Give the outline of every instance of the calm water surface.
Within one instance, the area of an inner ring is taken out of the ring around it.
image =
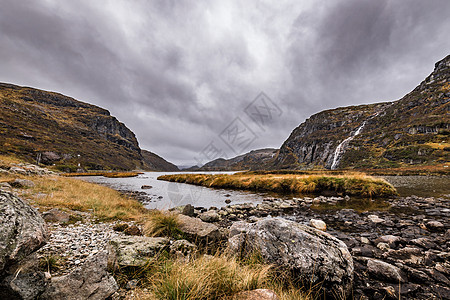
[[[229,199],[232,200],[231,204],[248,203],[261,203],[263,199],[272,196],[280,198],[292,198],[294,195],[281,195],[243,191],[220,189],[215,189],[180,183],[170,182],[157,180],[157,177],[166,174],[175,174],[180,172],[147,172],[136,177],[124,178],[107,178],[100,176],[80,177],[80,179],[109,186],[117,190],[126,190],[144,192],[152,199],[145,207],[149,208],[168,209],[174,207],[189,204],[199,207],[203,207],[208,208],[213,206],[218,207],[226,206],[225,200]],[[388,181],[396,187],[401,196],[406,196],[415,195],[425,197],[433,196],[450,198],[450,177],[446,176],[439,177],[429,176],[382,176]],[[201,172],[211,174],[231,174],[235,172]],[[140,188],[144,185],[149,185],[153,188],[145,190]]]

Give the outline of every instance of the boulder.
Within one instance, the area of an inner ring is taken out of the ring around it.
[[[182,214],[188,216],[193,217],[195,213],[194,208],[191,204],[188,204],[184,206],[182,210]]]
[[[108,261],[109,267],[115,269],[118,267],[140,267],[145,265],[148,261],[150,259],[168,247],[170,241],[166,238],[158,237],[132,236],[124,236],[120,237],[112,238],[108,247],[109,256]]]
[[[220,220],[220,217],[216,210],[210,210],[200,214],[199,218],[202,220],[202,221],[210,223],[212,222],[216,222]]]
[[[84,264],[67,275],[52,278],[47,290],[42,294],[41,299],[46,300],[64,300],[68,299],[75,300],[83,300],[87,299],[92,300],[102,300],[109,297],[118,290],[118,286],[114,278],[108,273],[107,268],[108,255],[106,251],[102,251],[88,258]]]
[[[143,185],[142,184],[141,189],[150,189],[153,187],[149,185]]]
[[[327,233],[295,222],[277,218],[269,218],[254,223],[236,222],[230,227],[229,249],[231,253],[243,255],[247,255],[256,252],[260,254],[265,261],[279,267],[285,271],[289,271],[295,280],[301,281],[307,286],[319,285],[323,288],[325,293],[330,294],[349,295],[353,279],[353,260],[345,244]]]
[[[0,191],[0,270],[0,278],[4,273],[6,268],[15,264],[32,253],[37,250],[45,244],[48,237],[48,232],[45,222],[36,209],[32,208],[28,203],[8,192]]]
[[[428,230],[434,232],[441,232],[445,231],[445,227],[444,224],[438,221],[428,221],[425,225]]]
[[[43,293],[48,286],[49,280],[42,271],[34,270],[32,271],[27,271],[17,272],[17,274],[13,274],[6,277],[0,284],[0,299],[12,299],[31,300],[38,299],[39,295]]]
[[[246,291],[240,292],[233,296],[232,300],[277,300],[279,299],[275,292],[271,290],[267,289],[255,289],[257,290]]]
[[[385,236],[381,236],[374,240],[375,244],[384,243],[388,244],[390,248],[391,247],[395,247],[401,240],[401,238],[397,236],[391,235],[383,235]]]
[[[198,247],[194,244],[193,244],[186,240],[177,240],[170,245],[170,253],[179,259],[188,259],[192,257],[192,256],[196,254]]]
[[[190,240],[202,242],[203,241],[214,241],[221,240],[222,236],[217,226],[213,224],[204,222],[200,219],[187,216],[183,215],[179,215],[179,228],[182,232],[188,236]]]
[[[399,268],[383,261],[369,258],[367,261],[367,270],[369,274],[376,278],[384,281],[396,283],[405,282],[404,276]]]
[[[70,218],[69,214],[60,210],[56,208],[54,208],[47,211],[42,214],[42,215],[45,220],[49,222],[54,222],[65,223],[69,222]]]

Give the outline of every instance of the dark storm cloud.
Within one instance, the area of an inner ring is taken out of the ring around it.
[[[435,62],[448,54],[450,47],[448,36],[450,29],[450,2],[445,0],[422,1],[418,0],[387,1],[354,0],[328,1],[320,4],[315,1],[261,1],[254,3],[239,1],[94,1],[82,0],[61,2],[53,0],[31,1],[0,0],[0,56],[0,81],[53,90],[108,109],[136,133],[142,147],[151,150],[176,163],[193,163],[196,156],[212,141],[217,141],[222,130],[238,116],[258,133],[258,138],[249,148],[278,147],[296,126],[311,114],[327,108],[397,99],[415,87],[432,69]],[[244,109],[260,91],[266,92],[284,113],[262,131],[245,115]]]

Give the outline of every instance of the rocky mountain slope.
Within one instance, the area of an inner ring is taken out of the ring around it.
[[[436,63],[434,71],[418,86],[411,92],[398,101],[346,107],[323,111],[312,116],[295,129],[282,146],[272,168],[327,168],[331,169],[344,168],[382,168],[399,167],[407,165],[429,165],[450,162],[450,145],[449,141],[450,127],[450,55]]]
[[[96,106],[81,102],[61,94],[8,84],[0,83],[0,153],[17,155],[32,161],[38,161],[47,165],[55,165],[61,169],[74,171],[80,167],[84,169],[150,169],[154,170],[151,157],[144,161],[138,142],[133,132],[115,118],[106,110]],[[162,166],[159,158],[157,165]]]
[[[179,171],[179,168],[175,165],[167,161],[161,157],[156,154],[146,150],[142,150],[141,153],[144,161],[145,167],[145,169],[159,171]]]
[[[272,164],[274,159],[278,152],[278,149],[267,148],[263,149],[253,150],[245,154],[237,156],[233,158],[229,159],[220,158],[207,163],[196,170],[203,171],[227,171],[250,170],[258,170],[263,169],[269,165]]]

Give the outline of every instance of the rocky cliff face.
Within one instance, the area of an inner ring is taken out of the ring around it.
[[[323,111],[312,116],[294,130],[282,146],[274,164],[274,168],[301,168],[322,167],[334,169],[339,168],[361,168],[398,167],[408,164],[438,164],[450,161],[450,147],[449,140],[450,128],[449,105],[450,93],[450,55],[437,63],[433,72],[418,87],[398,101],[347,107]]]
[[[268,165],[272,164],[275,157],[279,150],[277,149],[266,148],[268,149],[262,149],[254,150],[242,155],[229,159],[220,158],[207,163],[200,168],[195,170],[208,171],[227,171],[250,170],[257,170],[266,168]]]
[[[106,110],[96,106],[81,102],[61,94],[8,84],[0,83],[0,136],[1,152],[15,154],[33,161],[37,160],[48,165],[55,164],[63,170],[75,170],[79,167],[86,169],[141,169],[146,167],[142,157],[138,142],[133,132],[115,118]]]

